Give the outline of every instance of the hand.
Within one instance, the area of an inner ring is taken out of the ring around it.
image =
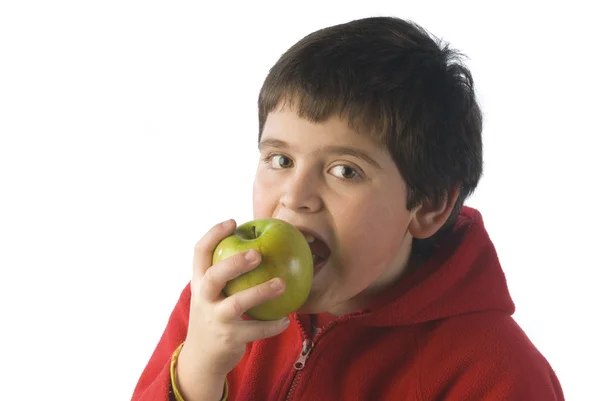
[[[250,308],[281,295],[284,290],[285,283],[279,277],[227,297],[223,296],[224,285],[230,280],[256,267],[260,262],[260,254],[254,250],[239,253],[212,266],[212,256],[215,248],[221,240],[233,233],[236,227],[235,221],[229,220],[213,227],[195,246],[191,292],[190,314],[187,336],[177,363],[177,377],[183,393],[194,393],[193,387],[202,387],[199,382],[204,382],[205,391],[207,383],[220,383],[218,387],[221,391],[225,377],[241,360],[245,352],[247,343],[278,335],[288,327],[290,321],[286,318],[276,321],[243,320],[242,315]]]

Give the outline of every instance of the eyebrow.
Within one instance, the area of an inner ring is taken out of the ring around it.
[[[376,168],[381,169],[381,166],[365,152],[356,148],[347,146],[329,145],[318,150],[317,153],[328,153],[342,156],[347,155],[353,156],[363,160]],[[259,144],[259,151],[266,147],[278,149],[290,149],[291,147],[287,142],[276,139],[263,139]]]

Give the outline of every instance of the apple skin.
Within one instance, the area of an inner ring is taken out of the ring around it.
[[[254,269],[241,275],[227,283],[223,292],[228,296],[278,277],[284,280],[286,286],[282,295],[258,305],[246,311],[245,315],[256,320],[278,320],[298,310],[306,301],[312,288],[313,272],[313,262],[312,253],[304,235],[293,225],[282,220],[273,218],[253,220],[238,226],[234,233],[222,240],[217,246],[213,254],[213,264],[246,250],[251,249],[257,250],[261,256],[261,263]]]

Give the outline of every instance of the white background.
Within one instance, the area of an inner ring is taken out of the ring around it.
[[[218,3],[209,6],[190,1],[12,1],[0,2],[0,384],[2,399],[129,400],[133,389],[190,274],[193,244],[215,223],[233,216],[240,223],[251,219],[251,187],[257,156],[257,93],[269,68],[288,47],[315,29],[365,16],[392,15],[414,20],[467,54],[485,116],[485,175],[477,192],[466,204],[479,208],[501,258],[517,308],[516,318],[557,372],[568,400],[596,400],[599,373],[598,284],[598,123],[598,25],[590,6],[577,1],[530,3],[443,1],[368,1],[355,4],[329,1]]]

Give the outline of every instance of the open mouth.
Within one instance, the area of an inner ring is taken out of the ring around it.
[[[314,271],[315,275],[326,263],[330,255],[330,250],[327,244],[322,240],[309,233],[303,232],[312,252]]]

